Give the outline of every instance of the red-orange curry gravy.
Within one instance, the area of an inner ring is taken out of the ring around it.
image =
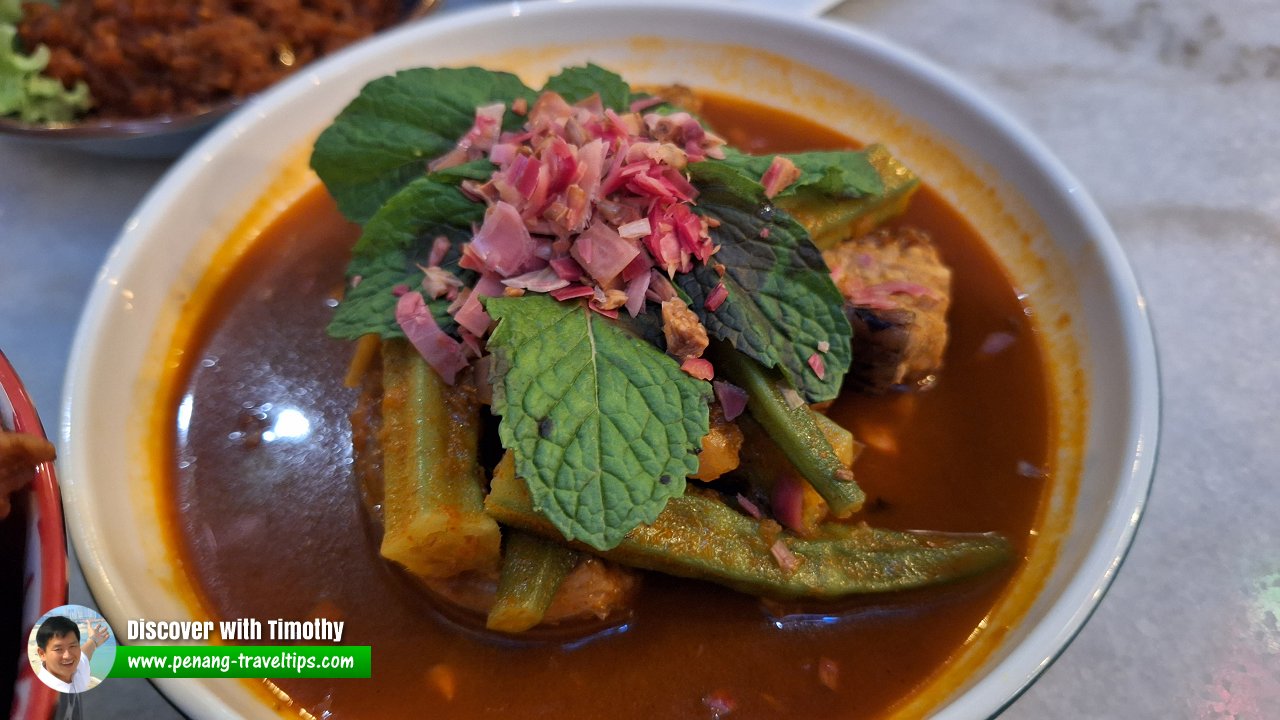
[[[708,718],[730,705],[732,718],[866,718],[881,715],[932,677],[978,628],[1018,567],[931,591],[857,599],[778,621],[755,599],[708,584],[648,575],[627,629],[579,643],[503,639],[453,625],[395,570],[380,559],[353,476],[349,414],[356,396],[341,384],[353,348],[324,334],[357,230],[343,221],[325,191],[312,191],[274,222],[190,320],[198,326],[172,397],[164,398],[170,431],[166,486],[176,548],[204,608],[213,618],[341,619],[347,623],[343,644],[372,645],[372,679],[274,681],[292,705],[319,717],[546,718]],[[886,528],[1002,532],[1025,556],[1043,491],[1052,435],[1045,367],[1029,318],[1006,274],[966,222],[926,187],[900,221],[932,233],[954,273],[950,344],[939,382],[928,392],[877,399],[844,397],[830,413],[868,444],[854,470],[870,497],[863,520]],[[703,112],[708,122],[741,148],[756,152],[849,147],[849,140],[795,116],[774,114],[740,101],[711,96]],[[999,352],[984,352],[983,343],[996,332],[1015,339]]]

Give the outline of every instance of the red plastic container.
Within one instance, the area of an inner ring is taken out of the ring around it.
[[[10,667],[0,670],[0,678],[13,683],[10,717],[15,720],[45,720],[51,716],[57,701],[57,693],[39,681],[32,670],[27,653],[28,638],[36,620],[47,610],[65,604],[67,600],[67,553],[61,502],[53,462],[38,465],[33,483],[12,497],[12,512],[0,525],[6,539],[6,546],[0,556],[6,577],[21,577],[17,595],[20,602],[10,602],[10,587],[0,591],[7,595],[0,604],[0,622],[9,627],[20,626],[20,642],[0,649],[0,653],[10,656]],[[44,431],[34,405],[8,359],[0,351],[0,428],[45,436]]]

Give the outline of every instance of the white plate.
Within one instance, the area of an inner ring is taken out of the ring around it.
[[[716,88],[772,104],[808,107],[853,136],[884,142],[964,213],[990,243],[1019,286],[1031,294],[1042,336],[1052,357],[1060,446],[1048,517],[1020,583],[1025,613],[1007,602],[992,618],[1015,623],[998,647],[982,660],[964,660],[930,692],[947,700],[934,709],[940,718],[981,718],[997,713],[1050,664],[1087,620],[1114,576],[1136,529],[1152,475],[1158,413],[1156,357],[1143,301],[1117,242],[1094,203],[1057,161],[1021,127],[950,75],[906,51],[847,27],[732,4],[663,1],[643,4],[589,2],[512,4],[445,16],[387,34],[310,67],[250,103],[193,148],[160,182],[129,221],[100,274],[78,330],[66,382],[61,427],[63,482],[74,540],[97,603],[116,627],[133,618],[188,618],[193,612],[175,589],[185,584],[157,530],[160,518],[141,431],[152,408],[162,355],[174,329],[176,301],[190,291],[215,248],[287,164],[368,80],[398,69],[422,65],[475,64],[518,70],[533,85],[564,64],[593,60],[636,82],[674,82]],[[157,684],[183,711],[197,718],[274,715],[240,682],[161,680]]]

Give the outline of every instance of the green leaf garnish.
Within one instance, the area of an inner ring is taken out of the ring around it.
[[[419,292],[423,274],[421,268],[426,262],[426,256],[394,251],[375,256],[354,258],[348,268],[348,278],[360,277],[360,282],[348,288],[327,329],[328,334],[337,338],[355,340],[367,334],[376,334],[385,339],[405,337],[396,319],[395,310],[399,298],[393,291],[396,286],[402,285]],[[456,245],[440,266],[470,285],[474,280],[474,272],[457,269],[458,252],[456,248],[466,234],[455,229],[445,229],[444,234],[450,235]],[[450,300],[425,298],[425,302],[441,329],[452,334],[457,325],[447,310]]]
[[[332,336],[353,340],[371,332],[387,338],[404,336],[394,316],[397,298],[392,290],[399,284],[418,289],[434,238],[442,235],[450,240],[451,246],[441,265],[468,283],[475,278],[473,272],[457,270],[460,246],[471,239],[470,224],[483,218],[484,206],[467,199],[454,184],[445,181],[465,176],[472,163],[452,169],[413,180],[386,202],[365,225],[347,272],[348,288],[328,328]],[[441,328],[448,332],[456,325],[446,311],[449,300],[427,298],[426,302]],[[358,276],[359,283],[350,282]]]
[[[598,93],[604,106],[619,111],[627,111],[634,97],[628,83],[619,75],[589,62],[586,66],[566,68],[545,83],[544,90],[558,93],[568,102],[572,104]]]
[[[434,236],[448,228],[470,229],[471,223],[483,220],[485,206],[467,198],[457,186],[441,181],[439,173],[414,179],[386,201],[366,223],[353,251],[356,257],[379,255],[386,252],[407,251],[424,241],[428,247]],[[461,240],[469,240],[471,233],[467,233]]]
[[[426,173],[426,162],[452,149],[474,122],[476,108],[496,102],[510,103],[520,97],[531,103],[537,95],[512,74],[473,68],[424,68],[409,70],[371,81],[318,138],[310,163],[349,220],[367,222],[387,200],[412,180]],[[504,117],[504,129],[514,129],[524,121],[509,111]]]
[[[884,193],[884,184],[879,173],[870,161],[866,152],[842,151],[814,151],[809,152],[781,154],[793,162],[801,172],[799,179],[779,192],[776,198],[780,199],[798,195],[812,195],[834,200],[845,200]],[[735,167],[758,181],[778,154],[751,155],[726,147],[723,163]]]
[[[683,495],[686,477],[698,469],[697,450],[708,427],[709,385],[685,374],[662,350],[662,330],[655,311],[613,322],[576,302],[560,303],[543,294],[484,299],[485,308],[498,324],[486,343],[493,357],[494,412],[501,416],[500,441],[515,455],[517,472],[528,482],[536,507],[565,537],[604,550],[615,546],[636,526],[653,522],[670,498]],[[536,101],[537,94],[510,74],[469,68],[412,70],[371,82],[318,139],[311,163],[347,216],[365,225],[347,274],[362,281],[351,285],[329,328],[332,335],[351,339],[372,332],[385,338],[403,335],[395,319],[396,285],[417,293],[433,240],[442,234],[452,243],[442,266],[470,285],[477,276],[457,268],[460,250],[484,216],[484,206],[460,191],[462,181],[486,182],[495,166],[484,158],[428,174],[427,162],[453,149],[474,122],[476,107],[496,102]],[[711,334],[767,366],[775,368],[811,402],[834,398],[849,364],[851,330],[842,310],[843,300],[804,227],[780,207],[874,204],[888,186],[866,153],[825,152],[789,154],[802,176],[770,203],[758,182],[774,156],[752,156],[728,149],[726,159],[691,163],[687,171],[700,192],[694,209],[720,221],[712,233],[720,248],[710,262],[674,279]],[[594,65],[563,70],[545,84],[572,104],[598,93],[604,105],[623,112],[639,97],[619,75]],[[426,301],[439,325],[448,333],[457,328],[444,298]],[[714,313],[705,309],[706,299],[722,282],[729,295]],[[524,118],[507,112],[503,129],[517,130]],[[808,362],[817,353],[825,367],[820,378]]]
[[[708,266],[696,266],[693,272],[676,276],[677,285],[689,296],[691,309],[698,313],[709,333],[767,366],[779,368],[787,380],[811,403],[835,398],[851,360],[851,328],[843,309],[843,297],[832,281],[827,266],[800,224],[767,201],[759,184],[745,168],[728,163],[710,160],[688,165],[692,180],[700,191],[697,208],[721,222],[711,233],[721,250],[711,259],[725,266],[723,278]],[[705,309],[706,297],[723,281],[729,296],[714,313]],[[825,371],[821,379],[807,361],[815,352],[823,360]],[[825,340],[827,351],[818,350]]]
[[[498,323],[487,344],[493,354],[494,412],[502,416],[499,431],[503,446],[514,451],[517,473],[527,481],[536,508],[570,540],[578,540],[601,550],[614,547],[638,524],[653,522],[669,498],[683,495],[686,476],[698,471],[697,451],[709,425],[710,385],[684,374],[673,359],[579,303],[560,303],[545,295],[527,295],[519,298],[486,298],[484,307]]]

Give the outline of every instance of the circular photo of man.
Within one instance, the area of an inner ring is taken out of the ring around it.
[[[54,609],[42,616],[33,628],[29,640],[28,655],[37,677],[48,686],[62,693],[77,694],[93,688],[107,677],[114,662],[116,640],[108,624],[96,610],[78,605],[66,605]]]

